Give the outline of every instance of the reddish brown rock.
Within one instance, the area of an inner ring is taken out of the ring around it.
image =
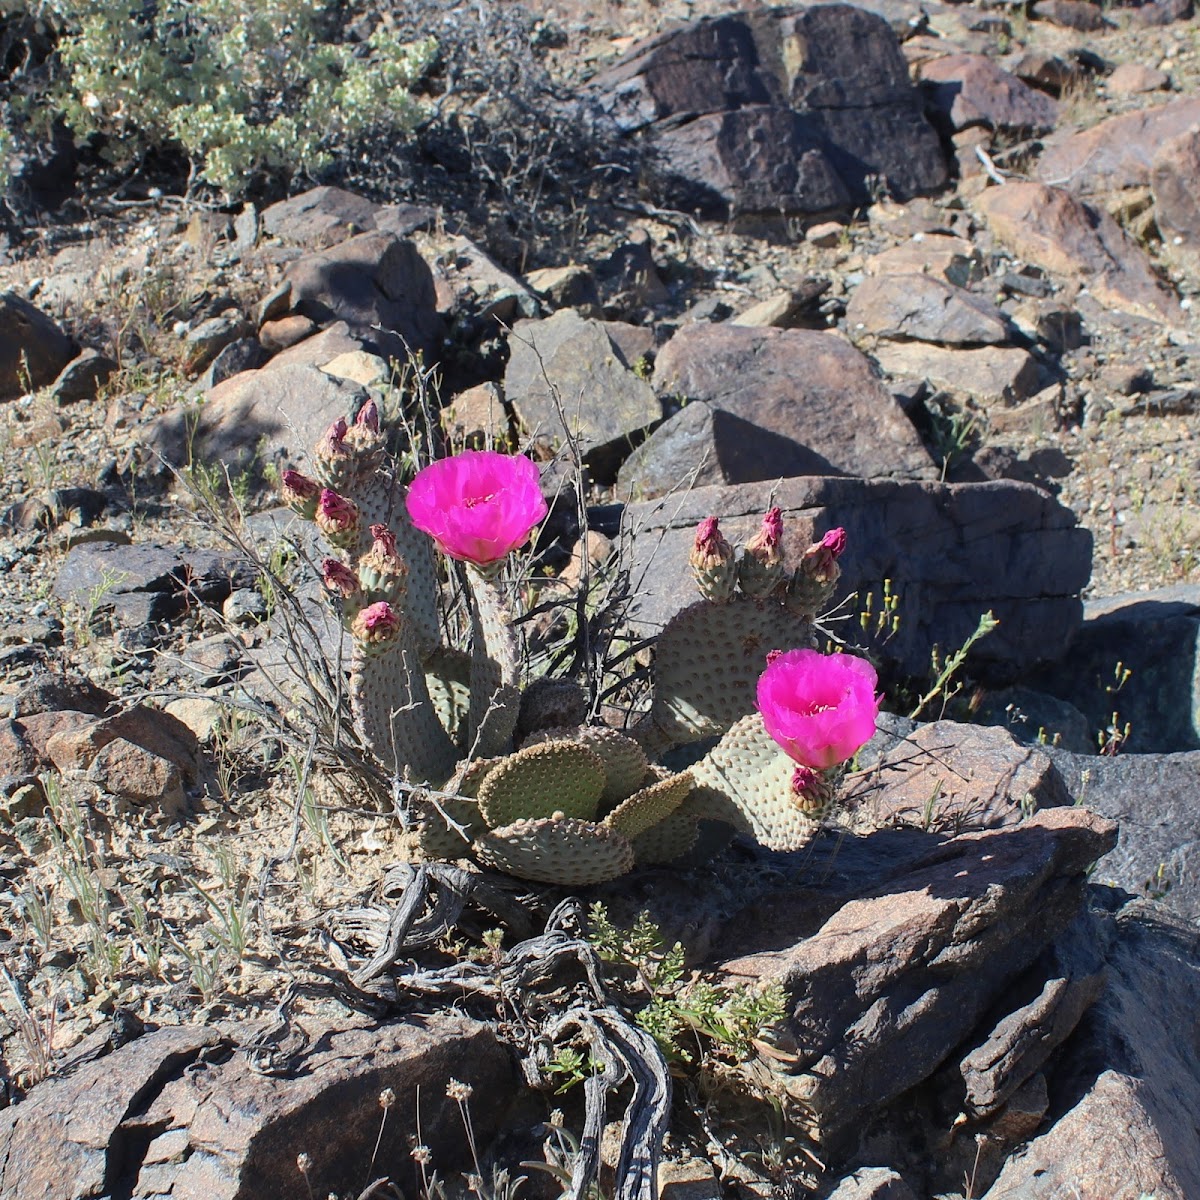
[[[1018,742],[1010,733],[998,728],[937,721],[922,725],[853,782],[846,799],[875,824],[900,823],[952,833],[1018,824],[1028,812],[1071,802],[1065,786],[1047,753]]]
[[[919,68],[922,87],[933,107],[944,115],[954,130],[981,123],[995,130],[1048,130],[1057,122],[1058,106],[1052,98],[1031,88],[982,54],[950,54],[925,63]]]
[[[1143,252],[1107,213],[1080,200],[1066,190],[1034,182],[1011,181],[1000,187],[989,189],[976,202],[995,235],[1021,257],[1053,273],[1081,280],[1100,303],[1132,314],[1157,320],[1178,321],[1182,316],[1175,294],[1159,280]]]
[[[177,818],[184,813],[186,806],[182,775],[176,764],[124,738],[115,738],[100,749],[87,769],[87,777],[104,791],[138,805],[153,805],[171,818]]]
[[[991,301],[929,275],[886,273],[865,279],[854,291],[846,310],[846,327],[856,342],[863,336],[899,340],[912,340],[957,346],[986,344],[999,345],[1009,340],[1009,329],[1002,313]]]
[[[296,314],[278,317],[264,322],[259,330],[258,339],[265,350],[274,353],[292,346],[310,336],[317,331],[317,325],[311,318]]]
[[[93,719],[81,725],[72,720],[65,728],[48,736],[45,743],[45,753],[59,770],[87,770],[105,746],[119,739],[135,744],[173,765],[185,778],[194,779],[198,770],[198,744],[195,736],[187,726],[169,714],[144,706],[138,706],[107,717]]]
[[[1097,32],[1112,25],[1104,16],[1099,7],[1085,0],[1037,0],[1033,7],[1032,14],[1035,19],[1047,21],[1052,24],[1082,32]]]
[[[1054,187],[1063,187],[1080,196],[1102,195],[1119,189],[1148,186],[1154,155],[1166,141],[1187,131],[1200,120],[1200,98],[1183,98],[1166,104],[1106,119],[1086,130],[1065,135],[1046,147],[1035,168],[1037,179]]]
[[[1170,84],[1170,78],[1165,71],[1141,63],[1124,62],[1117,65],[1106,80],[1107,90],[1112,94],[1121,96],[1139,94],[1166,89]]]
[[[1164,142],[1158,149],[1152,162],[1151,179],[1155,209],[1155,220],[1164,238],[1180,237],[1187,245],[1200,242],[1200,129],[1192,129]]]
[[[0,401],[15,398],[30,388],[38,388],[52,382],[74,357],[76,350],[75,344],[52,319],[36,307],[12,292],[0,292]]]
[[[1038,392],[1040,378],[1037,362],[1029,352],[1019,347],[986,346],[977,348],[941,347],[917,343],[886,343],[873,348],[872,355],[882,371],[893,379],[924,379],[936,389],[950,392],[984,406],[1012,406]]]
[[[798,442],[823,466],[809,466],[806,473],[840,473],[864,476],[932,477],[934,468],[911,423],[874,374],[867,359],[849,343],[832,334],[805,330],[761,329],[728,325],[698,324],[682,328],[658,354],[653,383],[659,395],[686,401],[702,401],[770,434]]]

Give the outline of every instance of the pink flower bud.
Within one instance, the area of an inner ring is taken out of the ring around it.
[[[780,507],[775,506],[764,515],[761,527],[746,545],[739,569],[739,583],[744,594],[754,597],[764,597],[770,594],[782,578],[783,570],[783,560],[780,545],[782,534],[782,519]]]
[[[319,529],[335,546],[348,547],[356,540],[360,515],[358,506],[352,501],[329,488],[323,488],[317,504],[315,520]]]
[[[399,635],[401,627],[401,616],[388,602],[382,601],[367,606],[355,615],[350,625],[350,631],[355,640],[364,646],[379,646],[395,640]]]
[[[344,418],[338,418],[329,428],[317,446],[317,453],[325,457],[337,457],[345,453],[343,442],[348,429],[347,423]]]
[[[803,798],[813,791],[821,781],[821,776],[816,770],[803,765],[799,765],[794,768],[791,783],[791,790],[796,797]]]
[[[825,534],[821,540],[821,546],[830,551],[835,560],[841,557],[847,546],[847,535],[844,527],[836,527]]]
[[[356,425],[365,427],[373,434],[378,434],[380,430],[380,421],[378,408],[374,400],[369,400],[359,412],[355,420]]]
[[[835,584],[841,573],[837,560],[845,550],[847,540],[845,530],[839,527],[826,533],[819,542],[812,544],[802,555],[800,566],[801,572],[819,583]]]
[[[338,594],[347,599],[353,596],[359,589],[359,582],[355,572],[340,560],[327,556],[321,563],[322,579],[325,587],[330,591]]]
[[[371,525],[372,545],[359,561],[358,575],[364,590],[374,599],[386,600],[394,605],[400,603],[406,593],[408,566],[397,551],[395,535],[384,523]]]
[[[394,534],[385,523],[379,523],[370,525],[370,532],[374,542],[369,552],[385,559],[399,559],[396,546],[396,539]]]
[[[541,493],[538,467],[526,457],[471,450],[432,463],[417,474],[408,488],[407,509],[414,526],[430,536],[447,556],[483,567],[497,562],[527,541],[534,527],[545,518],[548,508]]]
[[[709,517],[702,520],[697,527],[693,548],[690,558],[691,565],[697,570],[706,570],[732,561],[734,552],[731,546],[719,529],[718,518]]]
[[[281,493],[284,503],[300,515],[310,520],[314,517],[321,488],[318,483],[297,471],[289,469],[283,472],[281,483]]]
[[[849,654],[824,655],[807,648],[768,657],[768,666],[758,681],[757,702],[768,734],[798,763],[817,770],[831,767],[850,759],[874,734],[880,699],[876,694],[877,675],[869,661]]]

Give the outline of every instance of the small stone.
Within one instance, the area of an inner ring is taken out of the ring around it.
[[[255,313],[256,324],[260,327],[268,322],[285,316],[290,310],[292,294],[291,282],[286,280],[279,284],[260,301]]]
[[[845,226],[838,222],[828,221],[819,223],[811,227],[806,231],[805,238],[809,243],[820,248],[832,248],[838,245],[847,231]]]
[[[68,404],[95,397],[99,389],[117,369],[117,364],[108,357],[91,348],[85,348],[78,356],[65,366],[51,386],[52,393],[59,404]]]
[[[185,338],[185,367],[190,373],[201,370],[216,358],[226,346],[247,334],[249,330],[241,315],[235,312],[227,312],[204,321],[188,332]]]
[[[1106,82],[1107,89],[1111,94],[1121,96],[1142,94],[1166,89],[1170,82],[1170,76],[1165,71],[1139,63],[1127,62],[1118,65],[1109,76]]]
[[[293,314],[264,322],[259,329],[259,341],[266,351],[273,353],[288,348],[316,332],[318,324],[309,317]]]
[[[223,603],[222,610],[225,619],[230,623],[236,625],[256,625],[267,619],[268,610],[265,598],[257,589],[243,589],[234,590]]]
[[[388,384],[391,372],[386,360],[365,350],[351,350],[337,355],[320,367],[323,372],[334,377],[367,387]]]
[[[118,737],[101,749],[88,769],[87,778],[111,794],[129,800],[136,804],[158,804],[168,816],[179,817],[186,810],[186,804],[181,773],[175,764],[134,743]]]

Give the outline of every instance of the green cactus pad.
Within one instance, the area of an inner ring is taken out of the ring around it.
[[[440,723],[456,746],[464,751],[470,698],[470,656],[464,652],[443,646],[437,648],[425,661],[425,676],[430,698]]]
[[[475,848],[480,862],[521,879],[572,887],[581,887],[616,879],[634,867],[634,850],[628,839],[611,829],[585,821],[569,819],[524,820],[496,829],[476,842]]]
[[[438,802],[449,818],[468,829],[466,838],[448,824],[442,814],[427,802],[425,806],[426,811],[418,830],[418,843],[425,856],[434,859],[454,859],[467,857],[470,852],[469,840],[486,831],[477,802],[472,800],[447,797],[441,797]]]
[[[652,769],[646,786],[629,796],[604,820],[604,824],[631,839],[636,838],[678,809],[694,786],[693,778],[689,772],[674,774]]]
[[[581,725],[541,730],[530,735],[525,744],[530,745],[548,741],[563,740],[579,742],[590,747],[600,755],[605,770],[606,782],[601,802],[611,804],[626,798],[641,787],[649,766],[645,753],[635,740],[622,732],[602,725]]]
[[[491,770],[502,762],[501,758],[475,759],[460,763],[445,790],[465,799],[477,799],[479,789]]]
[[[781,751],[765,729],[758,713],[740,719],[708,754],[690,769],[696,786],[678,811],[686,816],[719,820],[750,834],[763,845],[774,850],[787,851],[799,849],[809,842],[818,825],[798,808],[792,795],[791,782],[796,764]]]
[[[595,816],[605,781],[603,762],[596,752],[580,743],[560,741],[529,746],[505,758],[489,772],[479,791],[480,806],[488,825],[495,829],[522,819],[548,818],[558,812],[567,817],[589,820]]]
[[[698,837],[698,825],[695,819],[677,811],[669,814],[632,841],[638,867],[669,863],[688,853],[696,844]]]
[[[477,570],[468,570],[468,579],[471,591],[472,643],[469,726],[467,748],[472,755],[489,756],[504,754],[511,750],[520,704],[520,661],[518,641],[512,625],[511,613],[499,588]]]
[[[772,649],[788,650],[811,645],[810,624],[787,612],[776,600],[736,596],[725,605],[701,601],[682,610],[665,626],[655,648],[655,687],[650,719],[672,742],[683,743],[723,734],[735,721],[754,710],[757,681],[766,665],[766,656]]]

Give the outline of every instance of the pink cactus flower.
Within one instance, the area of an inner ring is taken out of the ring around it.
[[[408,489],[407,510],[414,526],[430,536],[447,556],[483,567],[497,562],[527,541],[531,532],[546,516],[548,509],[540,491],[538,467],[526,457],[471,450],[432,463],[417,474]]]
[[[809,649],[799,649],[768,658],[768,665],[758,681],[757,702],[767,732],[793,760],[814,770],[829,768],[849,759],[873,736],[881,697],[876,696],[877,674],[868,661],[849,654],[825,655]]]

